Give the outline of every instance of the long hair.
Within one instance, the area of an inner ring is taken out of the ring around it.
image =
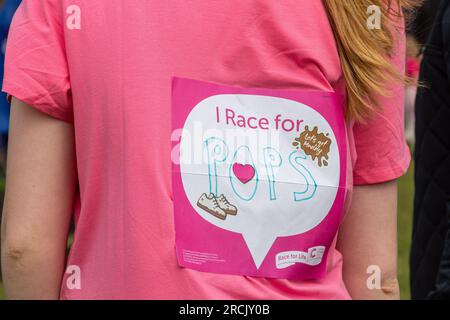
[[[381,96],[389,96],[387,89],[390,82],[409,82],[409,79],[391,64],[390,59],[394,53],[396,37],[395,33],[396,29],[403,21],[404,16],[403,11],[409,11],[420,4],[420,0],[323,0],[326,9],[333,29],[337,44],[343,72],[346,81],[347,107],[346,111],[347,117],[361,121],[371,116],[376,109],[380,107],[377,99]],[[374,4],[381,11],[381,27],[372,29],[366,25],[369,17],[368,8],[373,8]]]

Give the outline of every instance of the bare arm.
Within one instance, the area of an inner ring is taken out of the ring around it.
[[[345,283],[353,299],[399,299],[400,293],[397,278],[397,181],[393,181],[385,183],[365,186],[355,186],[350,210],[345,218],[340,230],[338,242],[338,249],[342,252],[344,259],[343,275]],[[374,266],[381,271],[381,285],[379,289],[370,290],[367,285],[367,279],[372,275],[367,273],[367,267]]]
[[[1,240],[2,268],[6,294],[8,299],[59,299],[60,284],[64,269],[68,230],[71,218],[73,199],[76,183],[76,176],[74,148],[74,131],[72,125],[52,118],[13,98],[12,106],[5,201],[3,212]]]

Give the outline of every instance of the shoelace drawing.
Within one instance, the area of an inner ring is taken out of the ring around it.
[[[220,201],[227,205],[230,205],[230,202],[223,196],[221,196],[219,200]]]
[[[220,208],[220,206],[218,202],[217,198],[214,197],[213,200],[214,205],[214,209]]]

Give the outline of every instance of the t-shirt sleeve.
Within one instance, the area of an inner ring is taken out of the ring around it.
[[[354,180],[354,185],[376,184],[396,179],[403,175],[407,170],[409,166],[411,158],[410,151],[406,142],[404,131],[404,84],[398,83],[388,87],[388,96],[379,98],[381,109],[377,111],[375,115],[364,123],[355,124],[353,128],[353,135],[355,140],[356,154],[356,161],[353,172]],[[394,29],[396,41],[396,46],[390,62],[404,75],[406,58],[405,47],[405,33],[403,27],[398,27]]]
[[[69,122],[73,122],[73,113],[70,81],[64,42],[61,1],[47,0],[23,0],[13,19],[7,42],[5,61],[5,72],[2,90],[12,96],[55,118]]]

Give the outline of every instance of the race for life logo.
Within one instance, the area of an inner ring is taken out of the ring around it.
[[[179,161],[181,178],[184,191],[191,206],[200,217],[220,229],[241,234],[257,269],[261,266],[277,238],[303,234],[315,228],[325,219],[335,201],[340,181],[340,156],[333,129],[325,118],[311,106],[290,99],[254,94],[217,94],[202,100],[192,107],[184,123],[179,148]],[[279,252],[275,258],[278,270],[298,263],[316,265],[321,262],[325,247],[318,245],[307,248],[308,252],[287,250]],[[199,257],[191,252],[187,257],[194,261]]]

